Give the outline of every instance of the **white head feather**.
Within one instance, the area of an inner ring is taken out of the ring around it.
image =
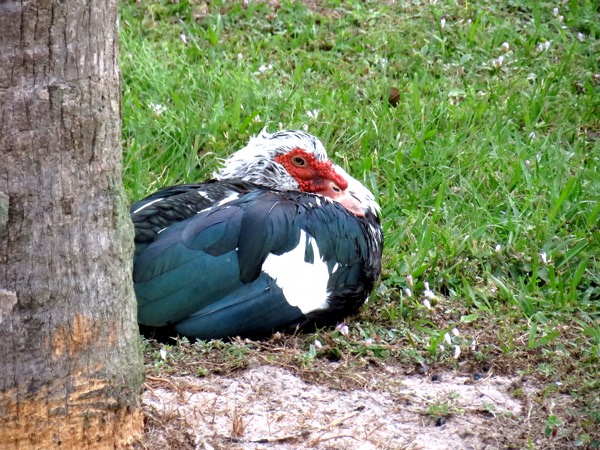
[[[311,154],[319,161],[328,161],[327,153],[322,143],[315,137],[303,131],[295,130],[280,131],[272,134],[263,129],[259,135],[251,138],[246,146],[232,155],[226,160],[223,168],[214,174],[215,179],[230,179],[235,178],[250,182],[273,189],[283,191],[289,190],[293,191],[300,190],[297,182],[283,166],[274,159],[278,156],[284,154],[294,149],[299,148]],[[346,192],[350,195],[367,210],[378,216],[380,208],[371,192],[357,180],[350,176],[347,172],[337,165],[333,164],[334,171],[348,182]]]
[[[344,169],[333,163],[334,170],[348,182],[348,186],[345,192],[355,198],[360,204],[364,206],[366,210],[370,210],[374,215],[379,216],[380,208],[372,192],[356,179],[349,175]]]
[[[246,146],[229,157],[220,171],[214,174],[215,178],[220,179],[236,178],[278,190],[299,190],[298,184],[282,165],[275,161],[275,157],[286,153],[296,148],[300,148],[311,154],[319,161],[327,161],[328,157],[323,144],[315,137],[303,131],[293,130],[282,131],[270,134],[264,129],[259,135],[251,138]]]

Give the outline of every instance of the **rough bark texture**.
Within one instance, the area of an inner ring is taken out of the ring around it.
[[[142,375],[131,274],[132,233],[121,185],[120,107],[116,0],[29,1],[0,3],[0,449],[43,448],[124,448],[141,430],[142,417],[138,407]]]

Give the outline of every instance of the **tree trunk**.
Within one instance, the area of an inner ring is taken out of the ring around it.
[[[0,448],[75,449],[123,448],[140,434],[142,421],[139,405],[142,371],[131,276],[132,232],[121,182],[120,103],[116,1],[82,0],[6,1],[0,3]]]

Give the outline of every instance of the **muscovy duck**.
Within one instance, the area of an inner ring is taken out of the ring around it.
[[[271,134],[264,131],[229,158],[213,180],[202,183],[167,187],[133,204],[130,210],[135,229],[134,287],[138,303],[138,322],[144,326],[173,328],[178,334],[201,339],[264,335],[277,330],[290,330],[332,324],[355,312],[366,301],[380,273],[383,239],[378,207],[371,192],[328,159],[322,143],[312,135],[301,131],[284,131]]]

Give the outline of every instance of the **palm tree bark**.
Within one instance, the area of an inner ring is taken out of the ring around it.
[[[120,100],[116,1],[79,0],[8,1],[0,3],[0,448],[122,448],[138,436],[143,422],[139,406],[142,371],[131,276],[132,232],[121,181]]]

